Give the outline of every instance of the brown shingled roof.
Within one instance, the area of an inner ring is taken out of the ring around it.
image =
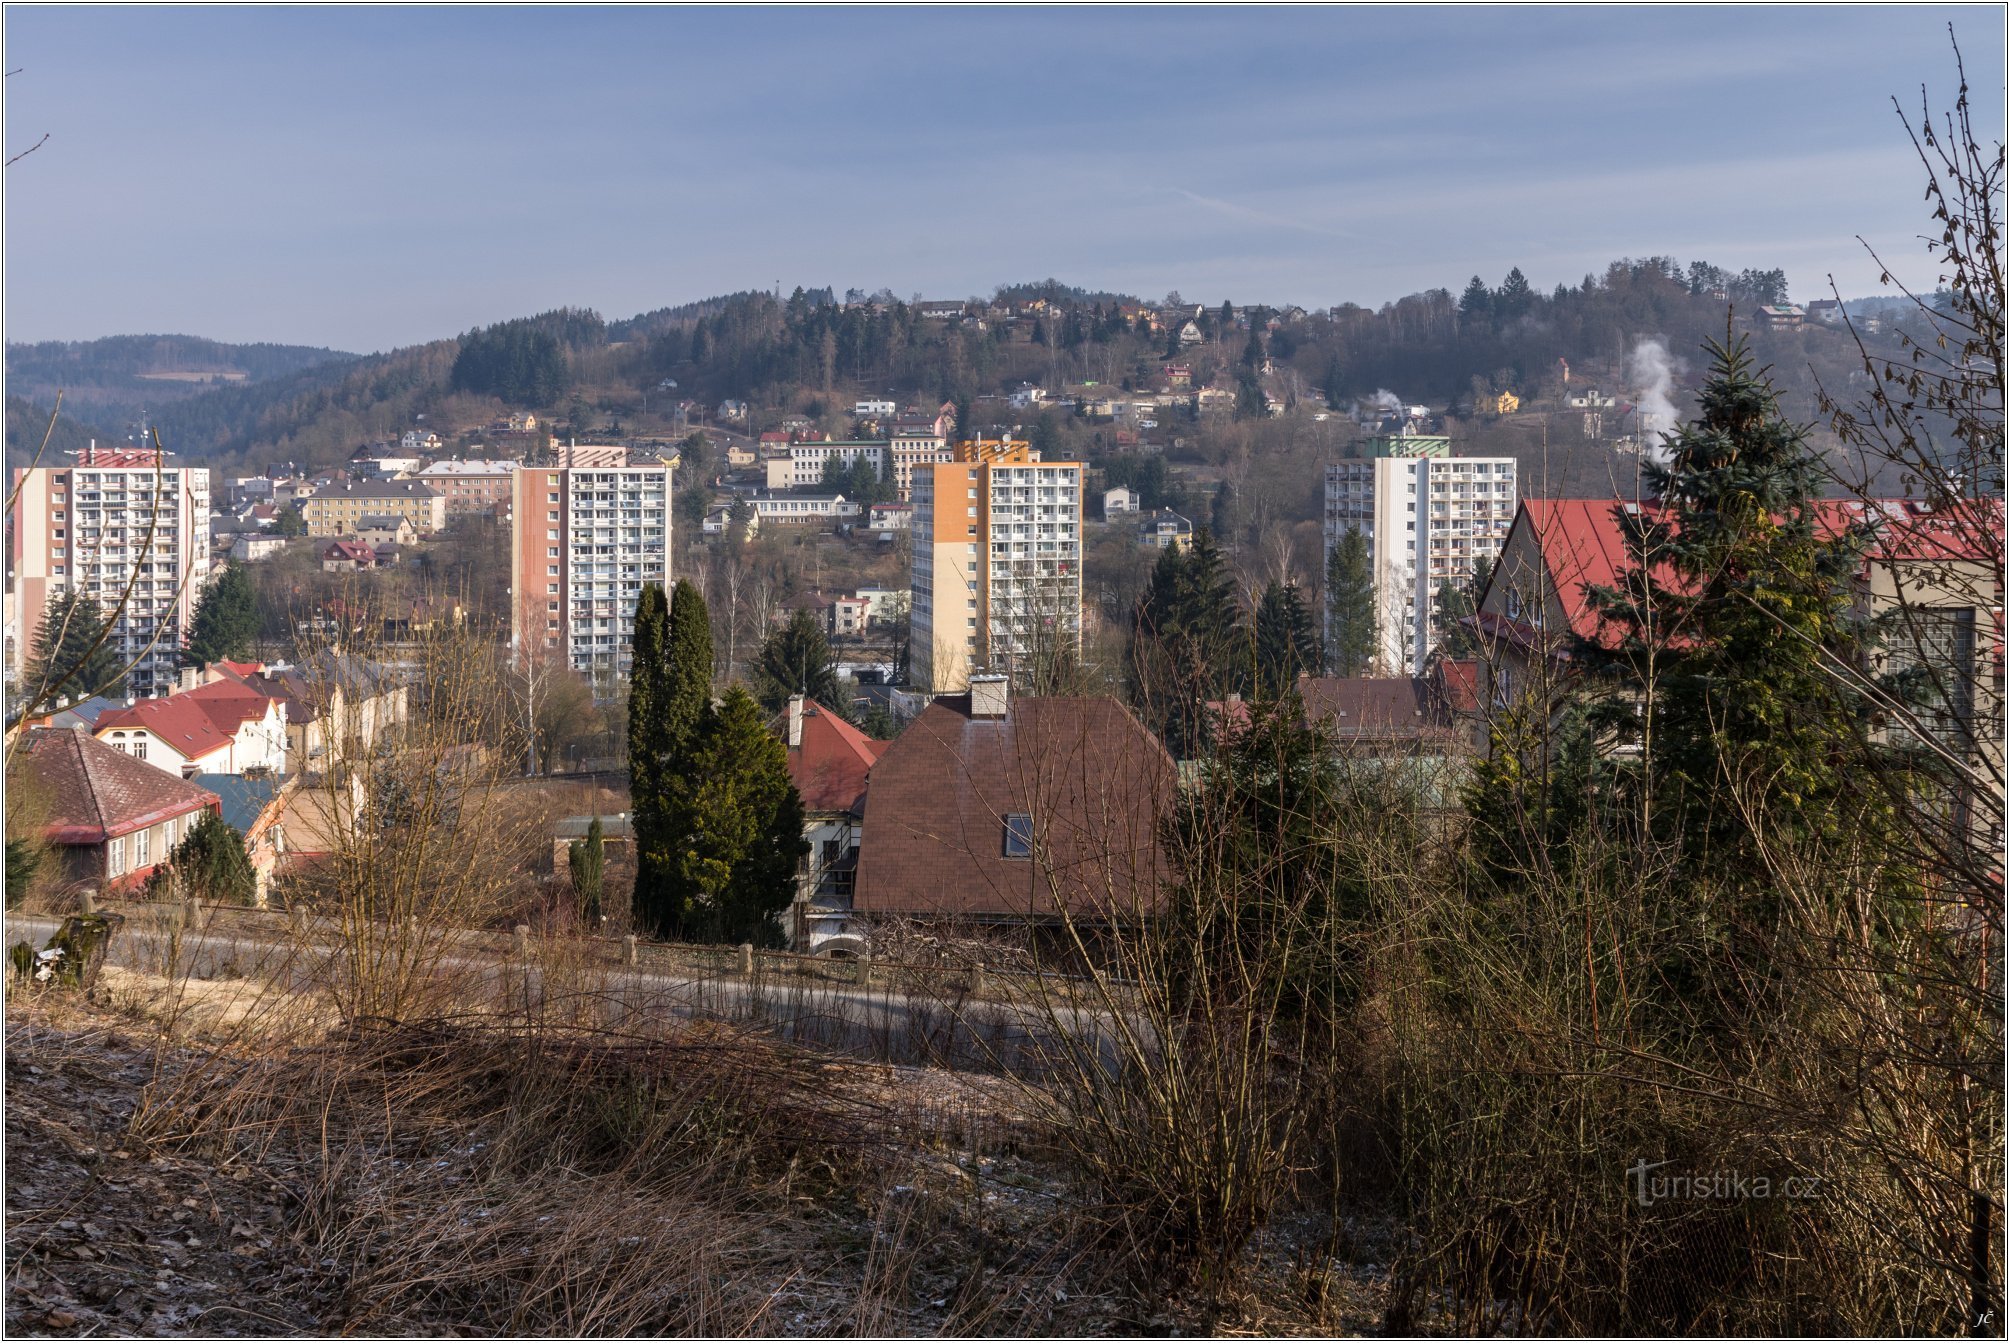
[[[97,740],[82,728],[36,729],[25,734],[14,765],[45,798],[45,835],[53,844],[89,845],[145,828],[173,817],[220,805],[217,795]]]
[[[869,769],[890,744],[870,737],[821,704],[811,701],[804,704],[800,746],[788,750],[788,768],[807,813],[857,812],[863,803]],[[786,736],[786,711],[779,722]]]
[[[994,918],[1055,915],[1063,904],[1076,916],[1123,918],[1155,907],[1168,869],[1159,840],[1161,814],[1174,798],[1175,767],[1162,746],[1122,704],[1110,698],[1015,697],[1003,719],[971,717],[968,696],[938,698],[888,746],[871,771],[853,908],[861,912]],[[1004,855],[1006,816],[1029,815],[1034,853],[1030,859]]]

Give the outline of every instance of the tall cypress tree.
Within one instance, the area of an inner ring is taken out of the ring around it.
[[[701,940],[776,946],[780,939],[775,917],[794,897],[798,862],[808,846],[802,835],[803,807],[788,771],[785,745],[767,727],[762,709],[744,687],[736,684],[727,691],[716,712],[710,715],[696,753],[690,791],[690,830],[682,857],[682,878],[691,892],[687,928]]]
[[[669,766],[669,607],[661,585],[648,584],[638,600],[634,624],[628,734],[632,815],[636,868],[631,904],[636,926],[657,936],[667,936],[675,927],[674,895],[669,884],[672,853],[664,786]]]
[[[1346,530],[1328,557],[1326,583],[1328,621],[1326,645],[1328,657],[1335,676],[1350,677],[1367,674],[1377,655],[1379,639],[1372,570],[1364,537],[1358,529]]]

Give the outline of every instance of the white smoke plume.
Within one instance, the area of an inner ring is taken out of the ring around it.
[[[1661,342],[1652,339],[1638,341],[1629,356],[1627,372],[1638,407],[1638,431],[1643,453],[1664,462],[1667,458],[1664,435],[1674,432],[1680,418],[1672,398],[1676,377],[1684,367],[1680,360],[1673,358]]]
[[[1389,411],[1401,411],[1403,403],[1395,394],[1379,387],[1372,397],[1367,399],[1366,404],[1376,410]]]

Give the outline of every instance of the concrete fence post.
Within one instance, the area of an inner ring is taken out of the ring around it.
[[[289,905],[287,909],[287,919],[293,935],[297,938],[303,938],[306,930],[305,923],[305,910],[299,905]]]
[[[92,915],[97,912],[95,896],[95,891],[86,888],[81,895],[81,912],[85,915]]]
[[[983,962],[974,963],[970,976],[970,992],[974,995],[983,992],[986,968]]]
[[[184,902],[184,924],[191,929],[200,929],[202,925],[202,914],[201,907],[197,901],[191,899]]]
[[[516,957],[523,958],[527,957],[529,953],[529,927],[523,924],[519,924],[514,926],[513,935],[513,953]]]
[[[632,966],[638,964],[638,950],[637,939],[634,934],[624,936],[622,943],[622,963]]]
[[[860,952],[857,957],[855,968],[856,982],[861,985],[869,986],[871,982],[872,966],[872,955],[868,952]]]
[[[737,971],[740,975],[747,976],[752,975],[754,968],[754,950],[751,943],[743,943],[738,946],[737,961]]]

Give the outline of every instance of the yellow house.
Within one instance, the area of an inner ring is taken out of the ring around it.
[[[1494,414],[1501,416],[1509,415],[1518,411],[1520,403],[1518,396],[1511,391],[1503,391],[1491,400],[1491,404]]]
[[[446,497],[424,483],[415,479],[358,481],[325,488],[304,501],[301,509],[310,537],[333,537],[355,534],[365,517],[402,517],[420,537],[443,530],[446,519]]]

